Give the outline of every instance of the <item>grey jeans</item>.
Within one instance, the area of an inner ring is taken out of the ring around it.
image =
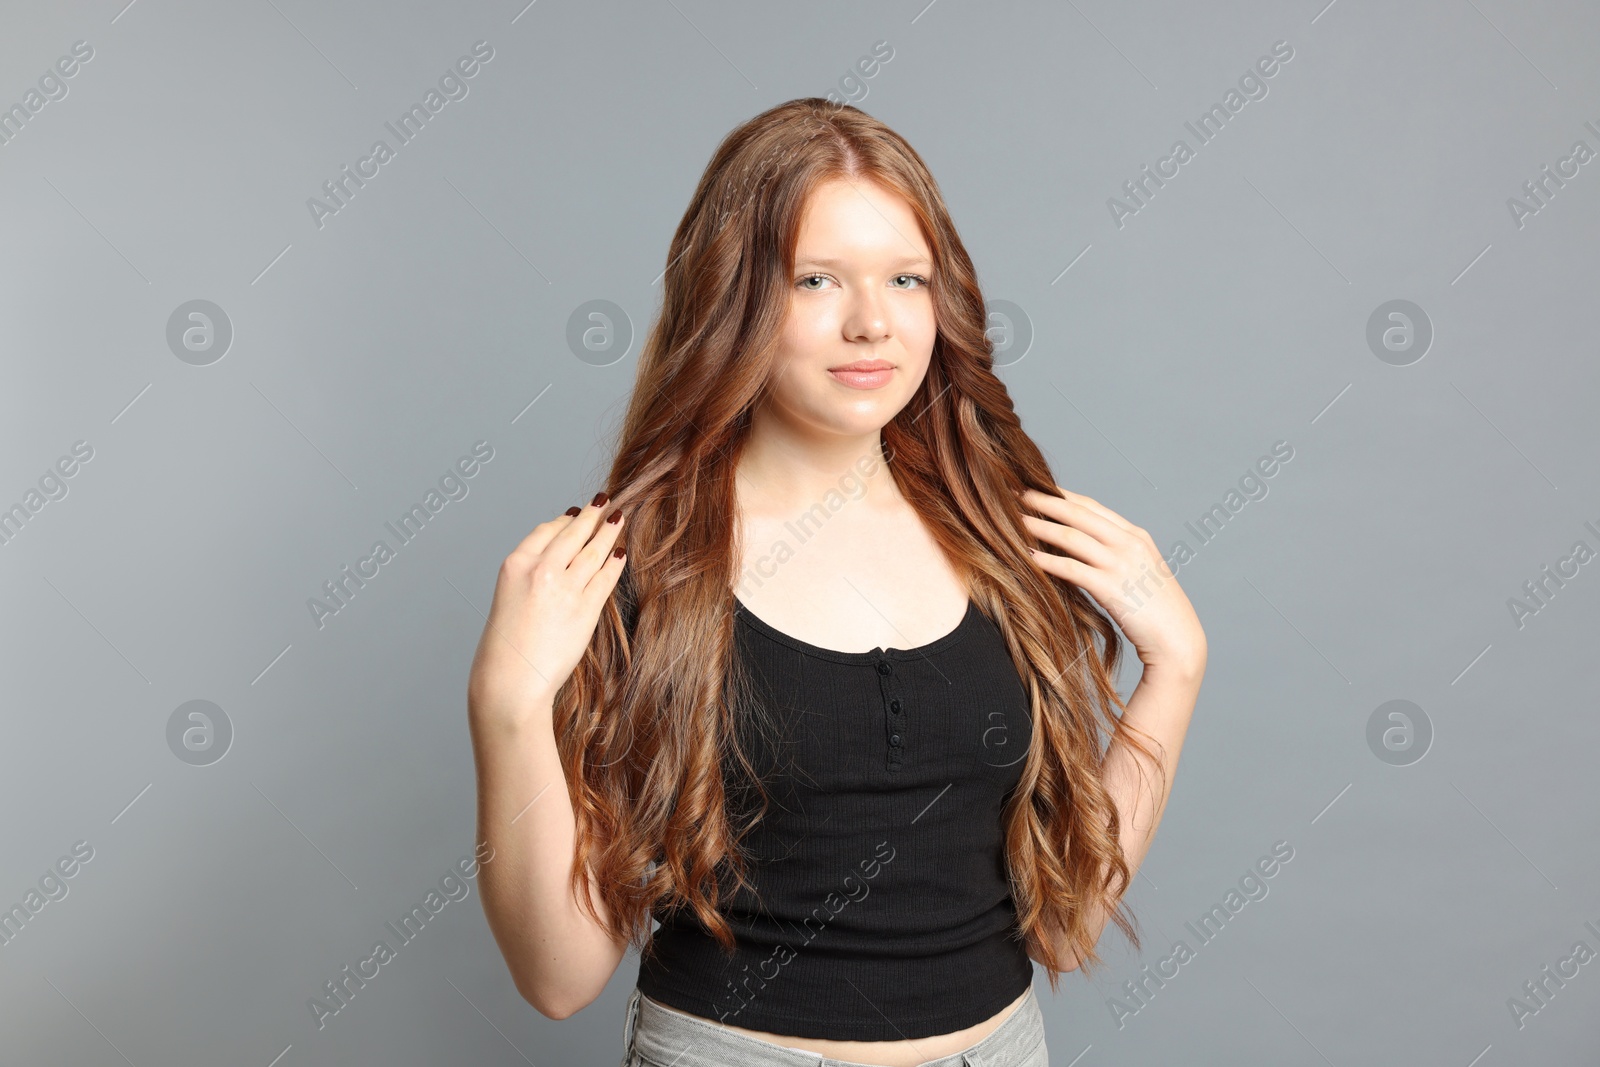
[[[637,987],[629,997],[624,1028],[625,1053],[620,1067],[868,1067],[853,1061],[832,1059],[735,1032],[707,1020],[671,1009],[641,994]],[[951,1055],[923,1062],[919,1067],[1048,1067],[1049,1061],[1042,1016],[1031,986],[1024,1000],[990,1034],[972,1046]]]

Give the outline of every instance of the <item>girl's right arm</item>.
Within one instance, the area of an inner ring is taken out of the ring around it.
[[[492,846],[492,860],[480,866],[479,886],[488,922],[520,994],[547,1018],[564,1019],[594,1000],[606,986],[628,947],[626,941],[616,941],[581,910],[570,889],[569,877],[574,860],[575,820],[553,730],[553,697],[580,661],[626,561],[614,552],[622,521],[602,521],[606,497],[600,493],[591,505],[537,526],[502,563],[490,613],[474,659],[468,687],[468,714],[478,781],[477,839]],[[586,881],[600,917],[610,918],[591,880]]]

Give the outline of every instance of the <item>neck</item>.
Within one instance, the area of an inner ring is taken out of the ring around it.
[[[888,468],[879,431],[857,436],[800,433],[758,417],[737,464],[737,491],[741,507],[748,512],[790,516],[810,509],[835,495],[876,505],[889,505],[901,499],[899,488]]]

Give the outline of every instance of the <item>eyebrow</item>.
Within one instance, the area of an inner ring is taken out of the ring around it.
[[[807,264],[836,268],[845,264],[842,260],[830,258],[802,257],[796,260],[796,266]],[[892,262],[891,266],[895,267],[912,266],[926,264],[932,266],[932,260],[924,256],[911,255],[902,257]]]

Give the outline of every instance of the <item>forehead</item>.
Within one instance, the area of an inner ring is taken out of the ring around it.
[[[812,192],[803,214],[796,251],[797,262],[802,260],[821,265],[840,265],[847,260],[931,263],[931,250],[924,238],[916,215],[907,201],[894,191],[869,180],[825,182]]]

